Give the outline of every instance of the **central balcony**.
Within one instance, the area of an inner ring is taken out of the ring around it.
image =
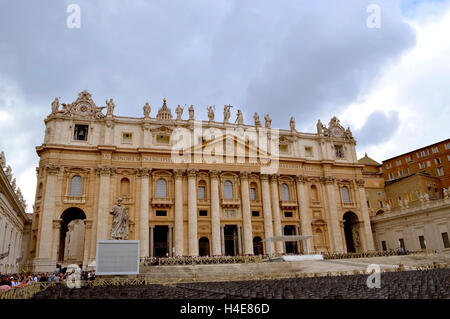
[[[169,198],[153,198],[151,202],[152,207],[159,208],[169,208],[173,206],[173,199]]]
[[[280,200],[280,207],[284,209],[295,209],[298,205],[297,201],[291,200]]]
[[[236,198],[228,199],[222,198],[222,199],[221,203],[222,207],[227,208],[237,208],[239,207],[241,203],[240,199],[234,199]]]

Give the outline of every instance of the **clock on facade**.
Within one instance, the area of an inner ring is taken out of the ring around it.
[[[341,137],[343,133],[341,129],[337,127],[333,128],[331,130],[332,135],[337,137]]]
[[[77,106],[77,110],[80,114],[85,115],[88,113],[89,109],[89,107],[85,104],[80,104]]]

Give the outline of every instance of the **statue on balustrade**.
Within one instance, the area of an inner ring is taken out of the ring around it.
[[[118,197],[117,204],[112,207],[110,214],[113,215],[113,218],[111,230],[111,240],[125,240],[128,238],[129,228],[129,217],[126,208],[122,203],[123,199]]]

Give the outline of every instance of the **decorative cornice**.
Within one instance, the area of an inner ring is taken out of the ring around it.
[[[240,175],[239,173],[241,180],[248,180],[249,176],[249,172],[243,171],[244,172],[240,172]]]
[[[326,184],[334,184],[336,180],[334,177],[329,176],[325,176],[320,178],[320,182]]]
[[[301,183],[306,183],[307,181],[307,177],[303,175],[296,175],[295,178],[296,182]]]
[[[273,183],[278,183],[278,181],[279,175],[275,174],[271,175],[270,176],[270,182]]]
[[[260,174],[261,181],[268,181],[269,179],[269,175],[267,174]]]

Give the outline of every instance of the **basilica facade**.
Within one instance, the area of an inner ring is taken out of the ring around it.
[[[53,101],[51,114],[45,119],[46,128],[44,142],[36,148],[40,158],[30,244],[30,265],[33,270],[50,271],[57,265],[73,263],[88,265],[95,261],[97,241],[111,239],[111,208],[120,198],[129,215],[127,239],[140,241],[140,257],[171,256],[281,254],[286,253],[366,251],[374,248],[361,164],[357,162],[354,139],[349,128],[345,129],[334,116],[327,126],[318,121],[316,133],[303,133],[296,130],[294,118],[290,118],[289,129],[273,129],[269,115],[265,115],[261,121],[258,114],[254,114],[252,124],[245,124],[241,109],[231,120],[231,105],[224,106],[223,117],[219,122],[212,107],[207,107],[208,120],[195,120],[194,107],[190,106],[183,117],[184,108],[177,106],[174,116],[165,99],[153,118],[150,103],[144,103],[142,117],[134,118],[114,115],[114,100],[107,100],[105,106],[97,106],[88,92],[84,90],[73,103],[60,105],[58,98]],[[310,239],[303,242],[264,242],[267,238],[283,235],[310,235]]]

